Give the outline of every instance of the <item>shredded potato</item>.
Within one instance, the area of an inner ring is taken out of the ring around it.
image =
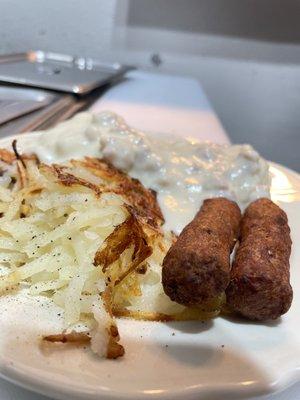
[[[162,231],[163,218],[154,194],[139,183],[103,161],[89,158],[79,161],[71,161],[65,165],[41,165],[35,157],[21,157],[16,151],[16,156],[0,149],[0,162],[6,163],[8,176],[0,187],[0,206],[1,218],[0,241],[0,261],[1,267],[0,290],[3,295],[14,289],[27,290],[31,296],[44,295],[50,297],[64,312],[65,330],[43,338],[51,342],[90,342],[92,350],[100,356],[115,358],[124,355],[114,315],[138,319],[159,320],[193,319],[213,317],[218,311],[219,304],[207,312],[189,311],[184,307],[173,302],[164,294],[161,282],[161,269],[162,261],[173,240],[172,235]],[[76,332],[76,324],[83,322],[90,328],[85,332]]]

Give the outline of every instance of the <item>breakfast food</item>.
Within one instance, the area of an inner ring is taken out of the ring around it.
[[[225,146],[209,143],[199,143],[191,139],[170,138],[166,140],[149,136],[128,127],[121,118],[111,113],[92,114],[83,113],[45,133],[41,132],[19,138],[17,143],[7,142],[7,149],[0,149],[0,290],[2,297],[20,295],[27,300],[36,299],[36,308],[46,299],[48,308],[53,307],[62,320],[53,330],[42,325],[37,336],[42,337],[42,343],[68,343],[89,344],[94,353],[107,358],[123,357],[125,351],[117,317],[154,321],[202,320],[212,318],[221,313],[226,291],[232,308],[250,317],[263,315],[251,302],[252,315],[242,295],[234,289],[234,280],[230,281],[230,255],[239,235],[241,212],[249,202],[262,196],[269,196],[270,180],[267,164],[250,145]],[[264,229],[258,227],[258,217],[250,216],[248,207],[242,226],[242,241],[234,268],[247,270],[239,260],[246,259],[243,243],[247,235],[260,237],[262,242],[270,238]],[[283,222],[285,238],[281,244],[282,253],[275,253],[277,269],[280,260],[288,266],[289,247],[287,226]],[[270,222],[277,241],[279,221],[273,208],[268,207],[266,227]],[[264,295],[257,293],[255,302],[262,300]],[[254,246],[259,246],[258,241],[253,240]]]
[[[214,198],[205,200],[200,210],[191,223],[187,225],[179,236],[175,244],[172,245],[163,261],[162,278],[162,282],[165,292],[172,300],[184,305],[191,306],[202,306],[221,297],[228,285],[230,277],[230,254],[238,238],[241,213],[237,204],[225,198]]]
[[[258,198],[270,196],[270,177],[268,163],[249,145],[224,145],[208,142],[200,142],[195,139],[166,135],[146,134],[136,130],[127,125],[123,118],[111,112],[103,112],[96,114],[85,112],[44,132],[38,132],[33,135],[18,138],[18,149],[24,153],[35,153],[43,163],[63,163],[71,159],[81,159],[86,156],[104,159],[133,178],[137,178],[147,188],[151,188],[157,192],[157,199],[165,220],[164,229],[173,231],[178,235],[182,230],[194,217],[205,199],[216,197],[225,197],[234,201],[243,209],[252,201]]]
[[[147,189],[139,182],[122,173],[103,160],[88,158],[81,160],[73,160],[63,165],[55,164],[49,165],[41,163],[35,156],[20,156],[14,143],[15,154],[3,150],[0,154],[2,177],[5,181],[0,188],[1,229],[0,234],[0,259],[2,267],[0,282],[1,295],[6,295],[19,289],[31,296],[47,296],[64,311],[65,326],[62,332],[45,332],[45,340],[52,342],[75,342],[84,343],[90,341],[92,350],[101,356],[115,358],[124,355],[124,348],[118,343],[120,338],[114,315],[135,315],[141,318],[159,319],[152,308],[147,308],[145,316],[142,305],[135,306],[134,299],[142,295],[143,287],[154,290],[154,298],[160,297],[162,305],[155,310],[166,312],[170,319],[182,314],[183,307],[171,303],[162,290],[159,296],[160,270],[162,259],[172,241],[172,236],[162,231],[163,218],[154,193]]]
[[[289,258],[291,251],[291,240],[287,217],[284,211],[267,198],[261,198],[250,204],[246,210],[241,222],[241,242],[237,250],[231,273],[231,280],[226,293],[228,305],[235,311],[249,319],[258,320],[275,319],[287,312],[291,305],[293,294],[289,280],[290,276],[289,269]]]

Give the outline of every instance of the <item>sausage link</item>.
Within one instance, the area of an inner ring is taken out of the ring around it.
[[[241,241],[237,250],[231,273],[231,280],[226,292],[227,303],[233,310],[250,319],[259,320],[275,319],[289,310],[294,295],[290,284],[289,261],[291,246],[290,230],[286,213],[267,198],[262,198],[250,204],[243,215],[241,226]]]
[[[172,300],[184,305],[191,306],[199,306],[206,302],[213,300],[224,292],[229,283],[230,277],[230,254],[238,237],[241,214],[239,207],[236,203],[225,198],[215,198],[205,200],[200,210],[195,217],[192,222],[185,227],[175,243],[170,249],[164,259],[162,273],[162,282],[165,292]]]

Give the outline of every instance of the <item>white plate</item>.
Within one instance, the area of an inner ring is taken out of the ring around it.
[[[55,351],[52,347],[42,348],[38,345],[37,335],[48,333],[61,326],[61,319],[56,315],[60,311],[41,297],[39,308],[35,299],[19,294],[12,298],[0,297],[0,375],[9,381],[41,393],[60,399],[147,399],[151,398],[170,399],[213,399],[220,395],[224,400],[262,394],[283,389],[300,379],[300,339],[299,335],[300,321],[300,292],[298,288],[300,284],[300,233],[299,229],[300,213],[300,176],[283,167],[271,163],[271,171],[273,175],[272,196],[288,214],[294,243],[291,259],[291,272],[294,291],[294,300],[290,311],[278,321],[268,324],[252,323],[240,320],[230,320],[219,317],[210,322],[160,323],[120,320],[118,324],[126,354],[124,358],[114,361],[97,359],[88,349],[59,346]],[[31,142],[37,134],[29,134],[23,141],[22,149],[26,149],[26,142]],[[11,142],[11,138],[6,138],[0,141],[0,147],[6,146]]]

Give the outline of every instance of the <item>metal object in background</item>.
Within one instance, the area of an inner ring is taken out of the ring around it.
[[[54,101],[50,104],[41,109],[37,110],[18,118],[12,120],[4,124],[0,125],[0,137],[12,135],[36,130],[47,129],[59,122],[61,122],[69,118],[77,112],[87,107],[92,102],[92,98],[89,95],[88,98],[78,100],[75,96],[58,94],[55,97]]]
[[[156,67],[158,67],[162,64],[162,60],[160,54],[158,53],[153,53],[150,58],[151,63]]]
[[[46,129],[70,117],[80,110],[84,109],[100,96],[107,87],[122,79],[125,73],[134,68],[116,63],[112,64],[101,62],[93,59],[40,51],[32,51],[24,53],[0,56],[0,95],[0,137],[35,130]],[[32,87],[50,89],[52,91],[36,89]]]
[[[50,104],[55,99],[55,95],[45,91],[33,89],[29,90],[22,88],[18,88],[10,86],[0,86],[0,125],[4,123],[20,116],[31,112]]]
[[[37,51],[28,51],[30,52],[17,54],[0,56],[0,81],[14,84],[37,87],[82,95],[86,94],[99,87],[115,81],[119,79],[129,70],[134,68],[130,66],[124,66],[118,63],[108,64],[90,58],[76,57],[68,55],[49,52]]]

